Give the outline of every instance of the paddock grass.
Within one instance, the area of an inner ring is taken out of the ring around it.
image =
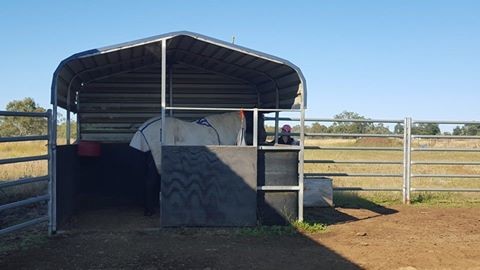
[[[46,160],[39,161],[35,161],[0,165],[0,182],[8,181],[31,177],[43,176],[48,174],[48,164]],[[0,159],[41,155],[47,154],[47,150],[46,141],[31,141],[27,142],[22,142],[0,143]],[[37,183],[34,183],[0,189],[0,203],[2,204],[27,198],[32,196],[46,194],[48,186],[46,182],[41,182]]]
[[[403,152],[381,151],[375,151],[305,150],[305,159],[336,160],[403,161]],[[322,164],[305,164],[305,173],[323,172],[328,173],[370,173],[403,174],[403,165],[364,165],[324,163]],[[412,192],[412,202],[420,204],[451,204],[480,205],[480,193],[426,192]],[[354,147],[358,146],[379,147],[402,147],[402,140],[385,138],[339,139],[312,139],[306,140],[305,145],[330,146],[345,146]],[[29,177],[47,175],[47,161],[36,161],[15,164],[0,165],[0,181],[6,181]],[[369,177],[332,177],[334,186],[341,187],[402,187],[403,182],[402,177],[375,178]],[[46,141],[37,142],[26,142],[0,143],[0,159],[47,154]],[[335,192],[335,201],[337,205],[344,202],[367,199],[378,204],[401,203],[401,192],[376,192]],[[412,178],[412,187],[463,188],[480,188],[480,179]],[[464,165],[413,165],[412,174],[455,174],[464,175],[473,174],[480,175],[480,166]],[[480,153],[456,152],[412,152],[412,161],[480,161]],[[46,183],[40,183],[0,189],[0,202],[8,201],[41,193],[46,190]],[[412,146],[417,148],[428,147],[451,148],[480,148],[480,140],[438,140],[426,139],[424,140],[415,140]],[[59,143],[63,143],[65,139],[58,139]]]

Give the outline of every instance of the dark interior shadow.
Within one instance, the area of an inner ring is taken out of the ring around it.
[[[59,147],[58,152],[57,184],[59,220],[64,223],[58,227],[62,229],[91,230],[107,230],[120,226],[125,230],[138,231],[152,226],[158,228],[159,224],[144,224],[143,210],[140,206],[142,181],[138,181],[142,174],[144,159],[140,156],[133,156],[127,144],[110,144],[106,146],[102,145],[102,157],[94,160],[83,161],[76,157],[75,146]],[[174,181],[170,186],[171,201],[162,207],[162,214],[171,214],[170,224],[176,225],[193,226],[199,221],[198,226],[215,226],[209,220],[222,221],[221,226],[239,226],[239,222],[249,226],[258,224],[257,210],[267,212],[277,212],[277,217],[288,217],[288,213],[280,212],[278,206],[272,206],[263,198],[263,210],[258,210],[257,202],[262,202],[261,195],[257,194],[256,183],[244,182],[245,174],[237,170],[243,166],[233,166],[223,163],[222,155],[226,152],[212,152],[206,147],[199,147],[201,153],[193,154],[193,162],[202,164],[201,159],[214,164],[211,168],[192,169],[192,172],[179,175],[177,170],[172,170],[170,179]],[[334,251],[299,233],[289,237],[259,236],[257,245],[267,245],[251,255],[263,257],[258,268],[268,268],[274,265],[295,265],[307,269],[360,269],[362,268]],[[289,252],[290,256],[282,256],[281,263],[276,259],[283,251],[270,248],[280,244],[275,241],[292,241],[292,245],[299,249],[308,248],[308,257],[316,259],[305,260],[305,252]],[[209,181],[202,183],[202,174],[211,174],[211,170],[220,168],[221,175],[229,174],[228,180],[235,183],[222,182],[215,173]],[[128,207],[128,200],[136,211],[126,211],[122,206]],[[177,151],[181,160],[188,157],[184,151]],[[91,220],[87,223],[78,222],[77,218],[82,217]],[[241,218],[236,217],[237,208],[243,208]],[[177,161],[177,164],[189,165],[187,161]],[[289,196],[280,196],[282,200],[292,200]],[[213,258],[220,266],[223,259]],[[178,184],[178,179],[184,177],[184,184]],[[159,216],[147,218],[158,222]],[[130,225],[126,226],[119,223],[129,221]],[[105,217],[99,219],[95,212]],[[182,207],[191,207],[186,212]],[[235,163],[235,159],[224,159]],[[240,236],[238,241],[242,242],[244,238]],[[322,217],[321,222],[328,223]],[[249,161],[252,166],[256,161]],[[232,189],[242,190],[237,193]],[[111,215],[124,216],[119,218]],[[86,223],[87,227],[82,228]]]

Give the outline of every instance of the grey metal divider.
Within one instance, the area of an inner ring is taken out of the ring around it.
[[[52,139],[52,131],[54,126],[52,122],[52,111],[50,110],[44,112],[24,112],[0,111],[0,116],[5,117],[21,117],[46,118],[48,124],[47,135],[24,136],[8,137],[0,137],[0,143],[15,142],[22,142],[38,140],[44,140],[48,142],[48,155],[43,155],[14,158],[0,159],[0,165],[43,160],[48,160],[48,174],[44,176],[33,177],[18,179],[7,180],[0,183],[0,190],[4,188],[23,185],[27,185],[33,183],[44,182],[48,182],[49,186],[47,194],[32,197],[19,201],[11,202],[6,204],[0,205],[0,212],[22,206],[44,201],[48,201],[48,215],[35,218],[24,222],[0,229],[0,235],[12,232],[44,222],[49,222],[49,228],[51,227],[52,217],[51,205],[52,189],[51,153]]]

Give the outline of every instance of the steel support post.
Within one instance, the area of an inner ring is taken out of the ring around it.
[[[411,176],[411,132],[412,118],[405,118],[404,123],[404,133],[403,142],[404,146],[403,150],[404,154],[403,163],[403,177],[402,200],[404,204],[410,204],[410,194],[411,188],[410,190]]]

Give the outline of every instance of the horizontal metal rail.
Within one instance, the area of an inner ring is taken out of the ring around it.
[[[169,110],[188,110],[209,111],[241,111],[239,110],[247,111],[251,111],[258,110],[256,111],[276,112],[301,112],[301,110],[299,109],[270,109],[250,108],[221,108],[201,107],[170,107],[168,106],[164,109]]]
[[[480,165],[480,162],[463,162],[445,161],[413,161],[412,160],[411,165],[450,165],[454,166],[463,165]]]
[[[2,205],[0,205],[0,211],[22,206],[32,204],[38,202],[44,201],[48,201],[49,199],[49,195],[44,195],[40,196],[34,197],[20,201],[14,202],[8,204]]]
[[[402,188],[385,188],[377,187],[379,188],[371,187],[334,187],[333,190],[336,191],[402,191]]]
[[[43,217],[36,218],[23,223],[17,224],[0,230],[0,235],[12,232],[18,230],[34,225],[49,221],[48,220],[48,216],[41,216]]]
[[[301,148],[300,146],[284,145],[277,145],[275,146],[259,146],[258,148],[262,150],[276,150],[281,151],[281,150],[285,151],[292,150],[300,150]]]
[[[412,138],[416,138],[423,139],[427,138],[428,139],[480,139],[480,136],[472,136],[454,135],[412,135]]]
[[[480,175],[458,175],[440,174],[412,174],[411,177],[422,178],[480,178]]]
[[[305,178],[306,177],[327,177],[331,176],[344,177],[403,177],[403,174],[384,174],[380,173],[376,174],[372,173],[347,173],[335,172],[333,173],[304,173]]]
[[[378,151],[403,151],[403,147],[330,147],[312,146],[306,146],[303,148],[311,150],[348,150],[346,151],[355,150],[361,151],[359,150]]]
[[[424,152],[480,152],[480,148],[412,148],[411,151]]]
[[[340,161],[334,160],[304,160],[304,163],[323,164],[368,164],[395,165],[400,165],[404,163],[401,161],[373,161],[357,160],[359,161],[351,160],[352,161],[344,160]]]
[[[49,156],[47,155],[40,155],[38,156],[20,157],[16,158],[2,159],[0,159],[0,165],[7,164],[17,163],[24,162],[36,161],[40,160],[44,160],[48,159]]]
[[[403,125],[404,120],[400,120],[380,119],[341,119],[321,118],[305,118],[305,121],[312,122],[354,122],[375,123],[402,123]],[[277,119],[281,120],[279,121],[300,121],[300,118],[281,117]],[[271,121],[276,119],[272,117],[271,117],[265,117],[265,120]]]
[[[50,136],[46,135],[35,135],[33,136],[28,136],[10,137],[0,137],[0,143],[7,142],[12,142],[29,141],[44,140],[48,140]]]
[[[38,182],[47,181],[49,180],[49,176],[39,176],[41,177],[25,178],[17,180],[12,180],[6,181],[4,182],[0,181],[0,189],[8,187],[16,186],[21,185]]]
[[[283,132],[278,132],[277,135],[282,136],[280,135],[295,136],[300,136],[300,133],[296,132],[285,133]],[[266,132],[266,135],[269,136],[274,136],[275,134],[275,132]],[[306,133],[305,136],[307,136]]]
[[[433,120],[416,120],[411,123],[416,124],[456,124],[465,125],[465,124],[469,125],[473,124],[480,125],[480,121],[459,121],[441,120],[437,121]]]
[[[372,137],[385,138],[383,137],[392,138],[403,138],[403,135],[395,134],[368,134],[356,133],[358,134],[350,133],[305,133],[305,136],[314,137]]]
[[[412,191],[417,191],[417,192],[421,191],[425,191],[442,192],[480,192],[480,189],[476,189],[474,188],[470,189],[464,188],[437,188],[427,187],[425,188],[411,188]]]
[[[44,118],[48,117],[48,112],[23,112],[5,111],[0,111],[0,116],[11,116],[30,117],[40,117]]]
[[[300,189],[299,186],[259,186],[258,185],[257,190],[266,191],[297,191]]]

